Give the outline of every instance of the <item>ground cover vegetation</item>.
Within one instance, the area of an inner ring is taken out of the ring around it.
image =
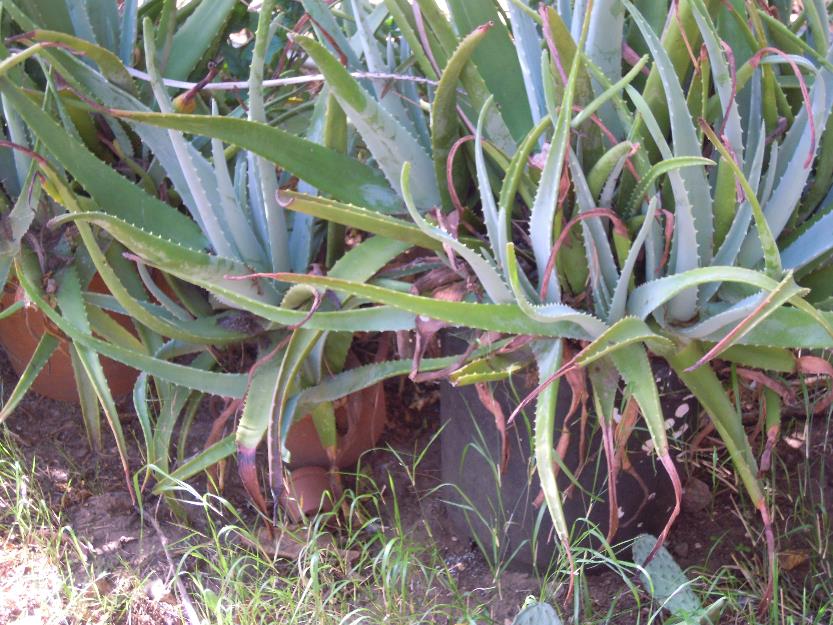
[[[663,545],[684,509],[684,482],[708,440],[712,475],[735,488],[755,572],[745,576],[753,601],[731,606],[744,617],[774,622],[827,615],[824,587],[789,589],[782,523],[793,516],[812,528],[821,554],[812,571],[825,571],[827,543],[826,463],[806,456],[800,478],[785,470],[778,443],[803,418],[801,448],[829,454],[825,423],[831,404],[833,201],[833,47],[830,8],[823,0],[791,2],[586,0],[573,2],[388,0],[233,2],[3,0],[0,87],[3,111],[0,278],[7,285],[1,322],[37,311],[44,319],[0,413],[2,423],[26,405],[26,392],[66,355],[88,443],[97,455],[115,440],[124,490],[139,511],[156,498],[187,528],[197,507],[207,518],[189,534],[218,554],[224,534],[239,534],[262,550],[235,552],[211,574],[224,581],[237,564],[268,578],[291,522],[308,532],[299,554],[311,558],[290,593],[295,619],[358,620],[387,612],[406,619],[487,618],[480,604],[459,614],[459,589],[442,558],[419,559],[401,524],[390,535],[371,532],[380,513],[352,466],[397,417],[390,391],[402,375],[420,384],[474,385],[502,438],[528,404],[532,409],[533,465],[560,550],[550,587],[575,623],[588,618],[585,569],[599,552],[610,567],[642,571],[656,600],[688,622],[717,620],[734,592],[712,601],[699,600]],[[671,483],[674,501],[657,537],[638,536],[629,565],[613,548],[620,523],[619,474],[631,472],[631,454],[648,453]],[[561,461],[570,447],[604,458],[603,497],[609,519],[592,550],[578,538],[563,506],[575,480]],[[196,576],[176,592],[188,621],[222,613],[243,587],[202,586]],[[687,389],[701,418],[686,432],[663,410],[659,364]],[[451,608],[420,615],[406,595],[414,584],[440,587]],[[521,374],[534,377],[533,389],[511,407],[496,401],[492,385]],[[358,570],[382,586],[383,602],[367,604],[348,572]],[[245,521],[222,496],[237,482],[258,515]],[[451,329],[466,329],[467,348],[451,356],[437,347]],[[16,529],[31,518],[16,487],[5,499]],[[536,603],[518,617],[519,622],[555,622],[556,614]],[[125,400],[108,362],[132,367]],[[348,543],[323,548],[333,524],[343,528]],[[569,411],[556,410],[563,383],[573,397]],[[7,484],[23,479],[10,451]],[[126,435],[124,413],[134,413],[137,428]],[[60,522],[38,507],[43,527]],[[646,443],[633,452],[628,441],[641,435]],[[183,600],[197,590],[200,608]]]

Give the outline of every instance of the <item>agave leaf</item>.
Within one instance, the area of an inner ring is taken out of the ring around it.
[[[413,163],[416,181],[419,185],[415,200],[421,211],[439,204],[440,200],[431,159],[425,152],[419,142],[384,109],[351,77],[347,71],[322,45],[307,37],[297,37],[296,41],[310,56],[327,79],[328,85],[349,118],[361,135],[391,185],[401,193],[399,177],[403,164],[408,161]]]

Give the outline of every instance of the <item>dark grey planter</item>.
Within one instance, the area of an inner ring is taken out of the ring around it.
[[[490,561],[545,572],[557,553],[558,543],[546,505],[533,506],[541,488],[534,468],[532,405],[508,429],[509,462],[504,473],[500,473],[500,438],[493,415],[481,404],[474,386],[454,387],[446,382],[441,390],[442,446],[442,475],[450,520],[458,534],[472,536]],[[573,487],[562,503],[576,545],[597,548],[601,545],[597,535],[606,536],[609,525],[607,471],[595,414],[588,418],[587,459],[579,472],[579,414],[570,419],[571,443],[564,463],[582,487]],[[640,422],[630,441],[628,457],[645,488],[628,473],[620,472],[617,482],[619,526],[614,543],[626,541],[645,531],[657,533],[662,529],[673,506],[673,489],[669,479],[653,455],[641,449],[649,438]],[[491,385],[494,395],[508,416],[535,385],[527,376],[517,375],[508,381]],[[689,419],[697,412],[694,407],[677,411],[689,393],[669,371],[655,371],[664,393],[662,397],[664,413],[670,416],[684,411]],[[564,380],[560,385],[556,415],[556,438],[570,406],[571,390]],[[463,341],[447,335],[444,339],[448,351],[459,352]],[[563,494],[571,485],[571,479],[561,470],[557,480]]]

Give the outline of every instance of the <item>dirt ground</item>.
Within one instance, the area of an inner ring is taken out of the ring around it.
[[[38,481],[46,498],[76,532],[88,569],[110,572],[96,584],[103,593],[120,585],[120,572],[152,580],[139,594],[132,616],[132,623],[181,623],[166,591],[154,592],[153,581],[168,579],[171,568],[155,525],[142,520],[126,491],[112,436],[104,431],[105,451],[97,456],[90,451],[77,407],[30,395],[6,424],[28,461],[36,459]],[[491,616],[495,623],[509,623],[526,596],[540,593],[540,580],[528,572],[508,569],[498,580],[470,539],[451,530],[440,493],[428,494],[440,483],[439,442],[430,447],[417,467],[415,486],[400,460],[420,451],[439,425],[436,391],[414,391],[391,393],[390,426],[382,442],[399,453],[380,448],[367,454],[362,464],[377,484],[394,484],[402,526],[415,539],[433,542],[457,577],[458,589],[492,605]],[[752,544],[736,512],[738,498],[730,476],[711,473],[702,453],[690,485],[685,509],[671,534],[668,546],[680,565],[705,572],[738,565],[738,556],[758,558],[763,550]],[[0,623],[44,623],[45,606],[60,603],[57,575],[43,556],[0,539],[0,591]],[[608,623],[633,623],[636,603],[619,574],[609,571],[600,571],[587,576],[587,592],[597,613],[604,615],[614,598],[616,605]],[[830,462],[830,443],[825,432],[817,432],[799,444],[782,444],[779,453],[786,466],[799,461],[809,448],[822,449],[819,462]],[[141,433],[129,401],[120,405],[133,471],[143,464],[139,453]],[[192,427],[188,453],[198,450],[210,427],[212,417],[207,410],[198,415]],[[255,519],[232,471],[225,496]],[[169,542],[178,539],[183,531],[161,514],[158,526]],[[800,555],[809,548],[799,531],[783,547]],[[805,561],[799,561],[786,573],[799,585],[808,571]],[[833,502],[833,470],[826,472],[828,483],[818,485]],[[761,540],[758,520],[750,516],[748,523],[756,539]],[[7,390],[14,383],[7,364],[1,367]],[[788,522],[788,515],[782,513],[775,524]],[[80,578],[86,575],[80,561],[76,573]],[[723,622],[735,622],[727,613]]]

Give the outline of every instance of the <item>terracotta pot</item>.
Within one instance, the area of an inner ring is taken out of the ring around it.
[[[27,307],[0,321],[0,341],[17,375],[21,374],[31,358],[43,333],[49,331],[55,334],[60,333],[40,311],[33,307]],[[34,392],[55,400],[78,403],[78,395],[70,355],[70,342],[62,337],[58,346],[31,387]],[[113,396],[117,398],[131,393],[139,371],[120,363],[101,356],[101,363]],[[9,284],[0,301],[3,310],[24,296],[20,287]],[[97,273],[88,287],[91,292],[106,293],[106,287]],[[133,331],[133,327],[128,316],[112,313],[107,313],[126,328]]]
[[[340,496],[341,492],[331,493],[332,483],[329,471],[319,466],[307,466],[290,471],[288,475],[286,494],[282,503],[285,510],[293,522],[300,522],[305,516],[312,516],[320,512],[327,512],[332,510],[334,501]]]
[[[341,469],[355,464],[362,453],[372,448],[378,441],[386,425],[386,405],[383,385],[379,383],[343,398],[336,408],[337,427],[340,435],[340,443],[335,464]],[[289,431],[286,444],[291,454],[290,468],[316,466],[329,469],[330,462],[318,436],[316,428],[310,415],[306,415],[296,422]]]

